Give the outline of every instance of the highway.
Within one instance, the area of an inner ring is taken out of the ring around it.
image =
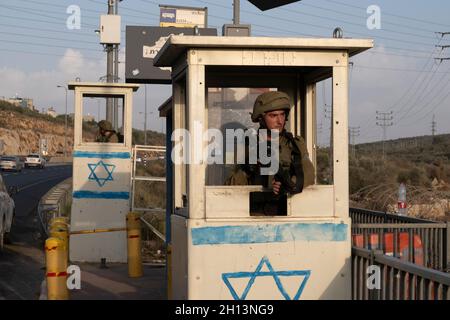
[[[36,213],[36,208],[41,197],[56,184],[72,176],[72,165],[62,165],[60,166],[48,166],[43,169],[26,168],[21,172],[17,173],[11,172],[2,172],[6,187],[17,186],[19,191],[13,198],[16,205],[16,214],[11,233],[12,243],[7,245],[4,252],[0,254],[0,300],[8,300],[12,299],[29,300],[39,298],[40,287],[45,275],[45,267],[43,250],[44,238]]]

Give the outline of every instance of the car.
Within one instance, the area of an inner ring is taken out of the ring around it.
[[[15,214],[15,204],[12,196],[17,192],[17,188],[13,187],[7,189],[4,183],[3,178],[0,173],[0,250],[3,250],[4,244],[9,242],[10,240],[9,236],[13,222]]]
[[[30,154],[26,157],[25,162],[25,166],[26,168],[31,167],[35,167],[44,168],[46,163],[46,161],[44,157],[43,157],[39,154]]]
[[[20,158],[21,157],[13,156],[2,156],[0,159],[0,168],[2,171],[9,170],[13,170],[17,172],[22,171],[24,164]]]

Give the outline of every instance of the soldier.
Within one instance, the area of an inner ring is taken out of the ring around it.
[[[112,129],[112,125],[109,121],[103,120],[101,120],[98,124],[99,129],[99,133],[97,137],[96,138],[96,142],[107,143],[119,143],[119,138],[117,134],[113,128]]]
[[[304,140],[299,136],[295,137],[290,133],[286,131],[285,126],[291,107],[289,96],[285,93],[279,91],[275,92],[271,92],[262,93],[255,101],[253,111],[251,118],[254,123],[259,122],[260,129],[268,129],[268,139],[270,139],[270,130],[277,130],[279,133],[279,171],[273,176],[261,176],[259,164],[253,165],[249,164],[239,165],[235,167],[232,174],[226,181],[226,185],[253,185],[261,184],[272,189],[273,193],[273,200],[277,201],[281,201],[282,197],[291,194],[299,193],[307,186],[314,184],[314,167],[308,155]]]

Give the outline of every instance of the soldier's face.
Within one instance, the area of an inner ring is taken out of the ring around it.
[[[263,117],[267,128],[269,130],[277,130],[281,132],[284,128],[286,120],[286,114],[284,110],[279,110],[281,111],[273,111],[265,113]]]

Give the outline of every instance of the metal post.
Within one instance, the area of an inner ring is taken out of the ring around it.
[[[445,232],[446,246],[446,251],[445,249],[444,253],[446,256],[444,262],[446,265],[445,270],[448,271],[450,270],[450,222],[447,222],[447,224]]]
[[[67,89],[68,88],[64,87],[65,91],[65,126],[64,143],[64,161],[67,161],[67,135],[68,125],[67,120],[68,104]]]
[[[147,145],[147,87],[146,83],[144,87],[145,89],[145,110],[144,117],[145,115],[144,124],[144,145]]]
[[[233,5],[233,24],[235,25],[239,25],[240,23],[240,0],[234,0]]]
[[[113,82],[114,57],[114,45],[112,45],[108,44],[107,46],[106,44],[107,58],[107,82],[109,83]],[[114,115],[113,104],[113,99],[111,98],[107,98],[106,116],[106,120],[110,122],[112,124],[114,124],[113,119]],[[115,0],[108,0],[108,15],[110,15],[114,14],[114,4]]]
[[[67,94],[68,92],[66,87],[64,86],[59,85],[56,87],[61,88],[63,88],[65,91],[65,125],[64,142],[64,158],[67,158],[67,131],[68,127],[67,120],[67,113],[68,99]]]
[[[114,77],[113,82],[116,83],[118,82],[119,66],[119,45],[115,45],[114,48]],[[114,123],[113,125],[115,130],[118,131],[119,125],[118,104],[118,100],[116,97],[114,100]],[[119,0],[115,0],[115,10],[114,14],[118,16],[118,8]]]

